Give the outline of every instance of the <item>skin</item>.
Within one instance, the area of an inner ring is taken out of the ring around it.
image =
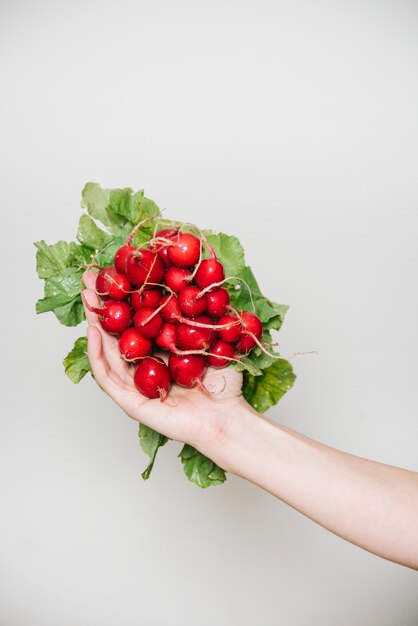
[[[349,454],[325,445],[293,430],[277,424],[254,411],[241,395],[242,375],[231,368],[217,370],[209,367],[204,386],[214,393],[209,397],[197,389],[186,389],[173,385],[167,401],[149,400],[139,394],[133,385],[132,368],[121,359],[116,338],[105,333],[101,327],[96,314],[86,311],[88,323],[88,353],[96,381],[104,390],[132,419],[137,420],[171,438],[192,445],[226,470],[257,485],[338,536],[376,555],[408,567],[418,570],[418,473]],[[87,301],[93,306],[101,306],[94,289],[95,273],[89,270],[85,275]]]

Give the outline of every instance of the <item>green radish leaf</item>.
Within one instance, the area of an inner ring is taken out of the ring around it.
[[[111,189],[104,189],[95,183],[87,183],[82,192],[82,197],[81,206],[87,209],[89,215],[96,220],[101,222],[113,235],[126,237],[131,230],[132,224],[122,215],[116,211],[111,210],[118,207],[115,197],[111,208]]]
[[[140,423],[139,430],[139,439],[142,450],[149,456],[150,460],[148,465],[141,475],[144,480],[147,480],[150,476],[155,460],[158,449],[168,441],[168,438],[152,429]]]
[[[279,330],[283,322],[288,306],[275,303],[263,296],[256,280],[249,266],[245,266],[238,274],[242,281],[232,281],[228,283],[231,300],[231,305],[238,310],[254,311],[260,319],[266,329],[274,329]]]
[[[99,253],[96,258],[97,264],[105,266],[113,265],[114,260],[114,256],[117,250],[124,245],[126,238],[124,237],[117,236],[106,246]]]
[[[134,196],[138,196],[137,200],[139,208],[139,213],[138,218],[136,223],[151,217],[159,213],[160,210],[157,204],[151,199],[145,196],[143,191],[138,192]],[[156,219],[159,220],[158,216]]]
[[[251,357],[251,352],[250,355],[246,357],[241,358],[239,362],[233,362],[233,367],[238,371],[246,371],[250,374],[254,376],[258,376],[262,374],[261,370],[253,361]]]
[[[79,383],[87,373],[92,371],[91,368],[87,353],[87,337],[81,337],[76,340],[72,349],[67,355],[64,360],[63,363],[67,376],[75,383]]]
[[[85,320],[85,316],[84,307],[81,298],[81,296],[77,296],[75,299],[64,305],[54,309],[54,313],[59,321],[64,325],[70,327],[76,326]]]
[[[178,456],[180,457],[182,461],[187,460],[191,458],[197,454],[197,450],[193,447],[188,444],[184,444],[184,445],[181,451]]]
[[[126,239],[135,225],[144,220],[157,214],[159,209],[155,202],[145,197],[142,190],[135,193],[130,188],[102,190],[98,185],[91,183],[85,187],[82,205],[86,207],[92,217],[99,220],[116,236]],[[154,219],[142,226],[136,233],[133,242],[135,246],[146,242],[151,238],[154,228]]]
[[[251,351],[247,358],[252,362],[253,366],[260,370],[264,370],[271,365],[276,362],[277,359],[275,357],[280,355],[273,348],[268,346],[268,344],[271,344],[273,340],[270,331],[265,330],[260,340],[264,344],[266,344],[266,350],[271,354],[268,354],[264,351],[258,346],[255,346]],[[253,373],[248,370],[250,374]]]
[[[85,317],[84,310],[80,296],[69,299],[62,295],[41,299],[36,302],[36,310],[37,314],[52,311],[63,325],[71,327],[75,326],[84,321]]]
[[[263,413],[272,406],[276,404],[280,399],[293,385],[296,378],[291,365],[286,359],[280,359],[262,371],[262,374],[258,376],[253,376],[244,371],[243,396],[251,406],[259,412]]]
[[[129,222],[131,226],[139,221],[139,212],[138,199],[135,199],[132,189],[128,188],[122,189],[114,189],[110,190],[110,197],[108,209],[113,215],[119,215]],[[143,191],[138,193],[143,195]]]
[[[204,231],[205,234],[210,244],[215,250],[218,260],[224,265],[225,273],[225,277],[240,275],[245,266],[244,251],[238,238],[222,233],[215,234],[210,231]],[[204,258],[208,258],[209,254],[205,248]]]
[[[224,483],[226,480],[226,474],[224,470],[214,463],[212,469],[208,475],[208,479],[210,480],[210,485],[207,486],[213,486]]]
[[[226,481],[226,476],[225,471],[218,466],[211,460],[186,443],[179,454],[183,465],[184,472],[189,480],[202,488],[218,485]]]
[[[143,191],[136,193],[135,196],[138,208],[138,216],[136,224],[154,216],[158,216],[147,222],[137,230],[132,241],[133,245],[139,246],[149,241],[153,235],[156,223],[160,223],[158,215],[160,209],[156,203],[143,195]],[[164,226],[159,227],[163,228]]]
[[[68,268],[52,276],[45,281],[45,288],[44,292],[46,298],[59,297],[67,298],[67,301],[80,294],[80,283],[83,272],[84,271],[73,268]]]
[[[91,248],[71,242],[60,241],[52,245],[47,245],[44,240],[34,243],[37,249],[36,260],[36,267],[38,275],[41,279],[46,279],[70,267],[78,268],[82,265],[90,262],[92,257],[93,252]]]
[[[36,260],[36,268],[39,278],[44,279],[48,278],[58,272],[62,271],[68,267],[67,260],[70,253],[70,244],[64,241],[59,241],[55,244],[51,245],[47,245],[45,241],[43,240],[35,243],[37,249]]]
[[[123,189],[116,189],[110,190],[110,199],[108,209],[111,213],[125,217],[129,221],[132,226],[159,213],[159,208],[155,202],[144,196],[143,189],[135,193],[129,188]]]
[[[46,279],[44,297],[36,302],[36,311],[38,314],[50,311],[54,312],[61,323],[67,326],[74,326],[85,319],[80,293],[80,282],[83,271],[72,268],[68,268]]]
[[[102,189],[97,183],[90,182],[83,188],[81,206],[87,209],[90,216],[99,221],[115,236],[123,236],[125,239],[135,225],[145,219],[158,213],[159,209],[155,202],[144,196],[143,190],[134,193],[131,188]],[[135,243],[137,245],[149,240],[153,231],[153,225],[147,224],[137,232]],[[96,249],[101,247],[97,245]]]
[[[113,236],[99,228],[91,217],[85,214],[80,217],[78,230],[77,234],[77,238],[82,244],[95,250],[100,250],[112,241]]]
[[[67,267],[82,268],[80,267],[93,261],[94,254],[94,250],[82,244],[77,244],[71,241],[70,246],[70,251],[67,260]]]
[[[101,222],[110,229],[112,226],[112,221],[107,211],[110,199],[110,190],[101,188],[101,187],[98,183],[88,182],[85,186],[82,192],[81,208],[86,208],[90,216]]]
[[[272,301],[268,301],[269,306],[276,312],[268,321],[264,323],[264,329],[269,330],[279,330],[283,324],[284,318],[289,307],[286,305],[278,304]]]

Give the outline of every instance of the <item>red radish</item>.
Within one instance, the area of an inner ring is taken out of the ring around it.
[[[132,287],[125,274],[119,273],[113,265],[102,269],[97,276],[96,281],[96,292],[103,298],[109,297],[116,300],[122,300],[128,297]]]
[[[194,278],[195,281],[198,286],[203,289],[208,287],[213,284],[223,281],[225,277],[223,265],[215,258],[211,258],[202,260],[198,268]]]
[[[160,302],[162,316],[165,322],[173,323],[177,323],[181,317],[182,313],[179,306],[178,300],[177,296],[169,295],[164,295]]]
[[[159,334],[155,339],[156,345],[162,349],[168,350],[172,352],[176,352],[176,327],[177,325],[165,322],[163,325]]]
[[[132,292],[130,299],[131,305],[135,311],[141,308],[146,307],[152,307],[157,308],[159,305],[162,297],[162,293],[160,289],[156,288],[149,289],[145,289]]]
[[[150,250],[146,249],[136,249],[127,256],[126,263],[126,275],[129,281],[140,288],[145,282],[150,283],[160,283],[163,277],[165,269],[164,263],[158,255]]]
[[[114,257],[114,263],[116,270],[120,273],[125,273],[126,263],[127,256],[136,249],[130,245],[126,244],[119,248]]]
[[[155,313],[156,309],[152,307],[145,307],[136,311],[133,321],[135,326],[144,337],[149,339],[158,336],[163,324],[163,319],[160,312]],[[149,319],[152,315],[154,316],[150,319]]]
[[[159,214],[159,210],[155,215],[149,217],[136,224],[130,233],[126,240],[125,244],[120,248],[116,251],[114,258],[114,263],[117,270],[121,273],[126,273],[126,263],[127,257],[134,251],[138,249],[131,245],[133,239],[137,231],[146,223],[154,219]]]
[[[105,301],[102,308],[90,307],[92,311],[98,314],[100,323],[104,330],[110,334],[118,334],[124,331],[130,325],[132,317],[132,309],[126,301],[119,301],[110,299]]]
[[[156,241],[158,238],[171,240],[177,235],[179,228],[166,228],[158,231],[155,235],[153,239],[150,243],[150,249],[155,252],[157,252],[158,256],[164,261],[165,266],[169,268],[172,264],[168,256],[168,249],[170,245],[168,242],[160,241]]]
[[[217,333],[214,329],[197,327],[183,323],[179,323],[176,327],[176,342],[179,348],[183,350],[208,350],[215,344],[217,337]],[[206,316],[200,316],[193,319],[193,321],[206,324],[211,324],[212,322],[210,318]]]
[[[182,288],[178,295],[178,300],[181,311],[186,315],[191,316],[196,316],[205,312],[207,304],[207,297],[205,293],[201,298],[197,298],[201,290],[197,287],[192,285],[187,286]]]
[[[205,375],[207,367],[206,362],[206,358],[202,355],[182,355],[170,354],[168,364],[173,380],[178,384],[184,387],[193,388],[195,385],[202,386],[202,377]]]
[[[220,317],[226,314],[227,307],[230,302],[230,298],[229,293],[225,288],[221,288],[207,293],[207,314],[214,317]]]
[[[191,277],[191,273],[188,269],[184,268],[176,267],[170,267],[167,271],[165,275],[164,279],[166,286],[174,292],[178,293],[182,288],[189,285]]]
[[[237,341],[240,337],[241,333],[241,323],[237,316],[233,315],[225,315],[218,319],[217,324],[222,325],[229,324],[227,323],[231,322],[230,326],[225,328],[219,329],[219,335],[221,340],[229,343],[233,343]]]
[[[134,383],[137,389],[145,396],[152,399],[159,398],[163,401],[166,397],[171,384],[171,377],[169,369],[162,359],[158,357],[147,357],[140,362],[135,371],[134,376]]]
[[[190,233],[181,233],[173,240],[173,244],[168,249],[168,256],[172,264],[181,267],[189,268],[196,264],[200,257],[201,242],[197,237]]]
[[[261,337],[263,330],[262,324],[258,316],[251,312],[245,311],[241,312],[242,330],[236,346],[237,350],[241,352],[246,352],[252,349],[257,344],[255,338],[259,339]]]
[[[95,285],[96,292],[102,299],[106,299],[109,297],[108,292],[108,280],[105,275],[106,270],[110,269],[111,266],[103,268],[97,275]]]
[[[218,340],[215,344],[210,350],[211,354],[207,357],[209,365],[216,368],[221,368],[225,367],[230,364],[231,360],[232,359],[236,358],[234,347],[231,343],[227,343],[223,341]]]
[[[151,353],[153,345],[151,341],[143,336],[136,328],[131,327],[124,330],[120,337],[118,344],[120,353],[128,360],[135,360],[147,356]]]
[[[113,279],[109,281],[109,288],[108,290],[110,298],[120,300],[127,298],[130,294],[132,287],[125,275],[119,273],[111,278]]]

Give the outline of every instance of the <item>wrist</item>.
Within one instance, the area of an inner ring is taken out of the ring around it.
[[[254,449],[255,442],[259,439],[268,436],[268,431],[274,427],[271,423],[258,413],[243,399],[234,409],[230,411],[225,421],[224,427],[217,436],[215,440],[211,442],[207,450],[203,452],[218,465],[229,472],[245,477],[245,468]]]

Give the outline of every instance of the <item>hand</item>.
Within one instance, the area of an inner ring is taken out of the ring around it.
[[[188,389],[173,384],[164,403],[157,399],[148,399],[139,393],[133,382],[135,367],[122,359],[118,347],[118,338],[106,333],[102,328],[97,314],[91,312],[85,307],[88,324],[88,355],[95,379],[102,388],[123,410],[130,417],[173,439],[192,445],[204,453],[220,440],[228,422],[246,402],[242,395],[242,374],[229,367],[222,369],[209,368],[203,383],[213,395],[207,395],[198,388]],[[83,293],[89,305],[100,308],[101,303],[95,291],[95,281],[97,274],[90,270],[84,273],[83,279],[87,288]],[[158,354],[167,361],[168,352]]]

